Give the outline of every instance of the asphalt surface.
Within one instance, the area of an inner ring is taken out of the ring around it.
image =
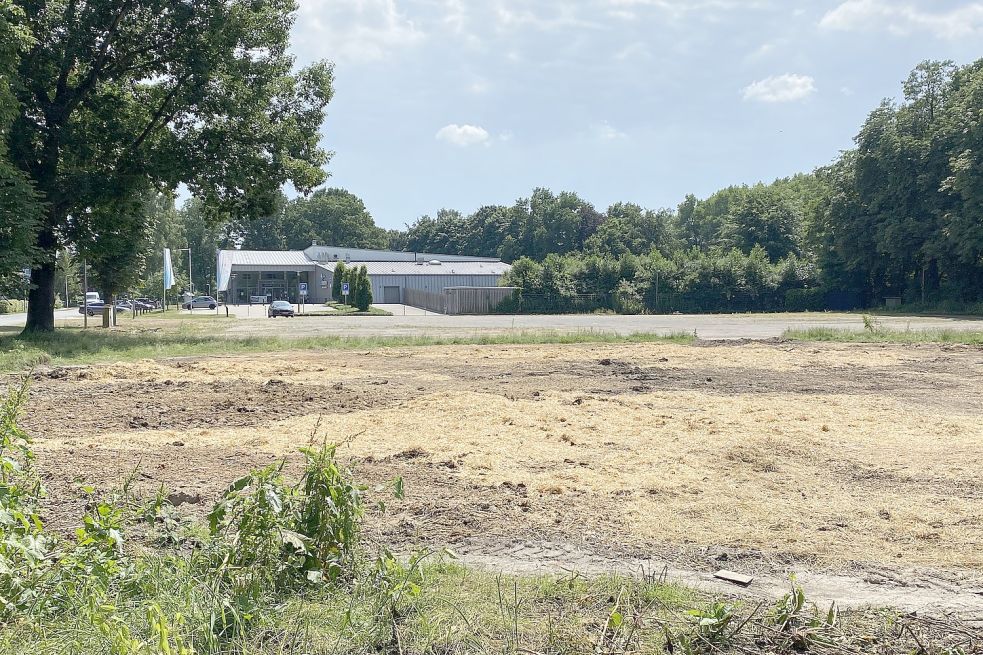
[[[387,308],[394,316],[346,317],[342,316],[306,317],[302,315],[287,320],[241,320],[227,330],[230,335],[261,335],[295,337],[322,335],[353,336],[418,336],[422,335],[467,336],[479,333],[500,333],[516,331],[546,331],[569,332],[595,331],[620,334],[647,333],[668,334],[684,332],[706,339],[761,339],[779,337],[786,329],[818,327],[863,329],[863,318],[856,314],[831,313],[711,315],[661,315],[639,316],[604,315],[529,315],[447,316],[430,313],[424,315],[418,310],[402,315],[400,306]],[[983,330],[983,319],[961,318],[892,316],[876,318],[884,328],[921,330],[932,329],[968,330]]]
[[[377,305],[394,315],[353,317],[335,316],[308,317],[301,314],[292,319],[267,319],[265,307],[230,306],[230,312],[239,318],[227,328],[230,336],[265,335],[287,337],[303,337],[321,335],[355,336],[467,336],[483,333],[529,332],[540,331],[573,332],[593,331],[622,334],[645,333],[665,334],[680,333],[694,334],[705,339],[763,339],[779,337],[786,329],[820,327],[863,330],[863,320],[860,314],[836,313],[623,316],[619,315],[523,315],[445,316],[402,305]],[[883,328],[920,330],[937,329],[962,330],[983,330],[983,317],[879,316],[875,318]],[[77,309],[55,310],[56,326],[68,322],[78,325],[82,319]],[[0,327],[23,326],[26,314],[0,315]],[[99,316],[89,320],[91,325],[99,325]],[[196,315],[209,310],[195,310]],[[310,312],[315,306],[307,305]]]
[[[0,326],[13,327],[20,327],[24,325],[26,321],[26,313],[16,313],[12,314],[0,314]],[[71,308],[55,310],[55,317],[56,325],[63,321],[77,319],[81,321],[82,317],[77,308]],[[97,316],[93,320],[99,320]]]

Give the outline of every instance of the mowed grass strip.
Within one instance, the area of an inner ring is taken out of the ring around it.
[[[902,330],[879,328],[872,330],[856,330],[836,328],[815,327],[803,329],[788,329],[783,334],[783,338],[798,341],[808,341],[850,343],[887,343],[906,344],[929,343],[950,344],[983,345],[983,330],[977,331],[947,330]]]
[[[16,372],[40,365],[88,364],[156,358],[218,355],[305,350],[358,349],[447,345],[546,344],[667,342],[685,344],[695,341],[693,334],[679,332],[667,334],[643,333],[627,335],[598,331],[559,332],[555,331],[520,331],[490,334],[480,333],[464,336],[317,336],[287,339],[272,337],[253,337],[233,338],[202,329],[199,325],[181,324],[175,332],[162,329],[144,330],[115,330],[64,328],[48,334],[24,335],[10,332],[0,337],[0,372]]]

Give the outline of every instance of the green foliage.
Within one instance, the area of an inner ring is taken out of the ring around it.
[[[336,445],[323,444],[320,448],[308,447],[301,450],[305,457],[306,465],[300,491],[300,504],[294,528],[304,539],[305,559],[303,569],[308,579],[327,578],[333,580],[351,574],[355,571],[360,523],[364,513],[361,496],[364,489],[353,482],[351,473],[341,468],[336,460]]]
[[[838,627],[839,615],[835,604],[831,604],[828,611],[821,613],[816,604],[807,601],[803,587],[795,583],[793,577],[791,590],[777,602],[768,615],[768,620],[776,629],[781,647],[799,652],[805,651],[814,646],[836,646],[832,631]]]
[[[826,290],[822,288],[811,288],[809,289],[789,289],[785,294],[785,310],[793,312],[810,311],[820,311],[826,308],[825,302]]]
[[[357,248],[386,248],[390,237],[384,229],[377,227],[361,199],[347,190],[336,188],[318,189],[310,196],[301,196],[289,201],[281,194],[276,197],[272,211],[258,216],[233,216],[226,229],[231,241],[237,243],[244,249],[277,250],[302,250],[316,243]]]
[[[377,227],[361,199],[344,189],[330,188],[316,191],[310,196],[297,198],[286,204],[283,213],[286,249],[305,249],[314,242],[356,248],[384,248],[387,244],[386,232],[381,228]]]
[[[289,487],[282,478],[283,462],[250,473],[234,482],[209,514],[209,528],[213,537],[223,541],[218,569],[234,587],[257,598],[270,589],[282,589],[303,581],[317,582],[323,579],[333,580],[354,573],[359,527],[363,512],[361,501],[362,488],[352,483],[351,474],[336,463],[336,446],[325,444],[318,448],[302,448],[306,461],[305,473],[299,484]]]
[[[890,343],[911,344],[926,343],[949,344],[983,345],[983,331],[889,329],[882,327],[876,327],[871,322],[871,327],[867,329],[812,328],[801,330],[790,329],[783,332],[783,338],[804,341],[817,341],[855,343]]]
[[[688,637],[688,642],[700,644],[701,649],[711,650],[726,646],[740,628],[740,625],[734,626],[738,623],[734,605],[718,601],[711,604],[707,608],[687,610],[686,615],[692,626],[692,631]]]
[[[22,612],[40,599],[40,583],[50,566],[50,545],[43,533],[39,505],[43,490],[40,480],[32,469],[33,456],[28,436],[19,428],[17,420],[28,393],[28,381],[26,377],[21,383],[10,390],[0,406],[0,626],[17,613]]]
[[[346,281],[347,267],[343,261],[339,261],[335,266],[332,279],[332,298],[337,302],[344,302],[345,299],[342,293],[342,283]]]
[[[0,298],[0,314],[18,313],[25,311],[26,307],[25,301],[5,298]]]
[[[356,269],[349,269],[349,274],[352,294],[351,301],[359,311],[365,312],[369,310],[373,299],[372,293],[371,282],[368,276],[367,269],[364,265]]]
[[[871,113],[856,138],[857,147],[833,165],[818,172],[830,189],[818,209],[812,237],[830,284],[863,288],[871,304],[878,304],[883,296],[901,296],[907,299],[977,301],[983,298],[983,180],[979,157],[983,147],[983,59],[958,69],[950,62],[922,62],[904,84],[905,97],[901,103],[885,102]]]
[[[770,262],[762,246],[756,246],[747,254],[736,249],[726,250],[715,248],[705,252],[697,249],[677,253],[669,260],[657,251],[642,256],[626,255],[616,259],[574,253],[563,256],[551,255],[541,264],[526,258],[517,261],[502,283],[519,288],[519,297],[502,305],[498,311],[553,312],[589,311],[606,309],[625,313],[696,312],[719,311],[723,312],[774,311],[786,309],[787,292],[817,285],[818,273],[810,262],[791,255],[775,263]]]
[[[21,107],[17,96],[22,90],[22,85],[16,74],[20,57],[34,42],[33,35],[24,28],[25,11],[11,0],[0,0],[0,278],[30,265],[37,256],[35,242],[43,208],[30,177],[17,167],[11,158],[6,137]]]
[[[13,92],[16,108],[8,134],[12,162],[48,205],[34,239],[37,253],[27,330],[52,330],[54,254],[68,240],[87,252],[125,255],[124,248],[147,231],[130,206],[141,194],[153,190],[174,190],[181,182],[204,203],[209,219],[230,215],[259,216],[272,210],[282,184],[288,181],[305,193],[326,179],[323,168],[330,156],[318,146],[325,107],[332,94],[332,67],[321,61],[299,70],[287,49],[296,3],[210,0],[176,8],[163,0],[55,2],[38,11],[30,1],[15,0],[2,6],[19,10],[15,26],[38,46],[18,52],[11,69],[17,71]],[[114,213],[126,219],[123,227],[112,220]],[[113,288],[110,271],[104,284]]]
[[[409,250],[498,256],[522,266],[509,277],[524,292],[509,311],[590,311],[600,309],[638,310],[634,302],[622,303],[617,294],[627,280],[644,299],[645,311],[744,311],[781,309],[787,299],[792,309],[824,309],[817,288],[839,293],[838,306],[857,297],[862,305],[878,305],[884,296],[902,296],[906,304],[973,303],[983,299],[983,59],[959,68],[950,62],[922,62],[905,83],[902,103],[886,102],[872,112],[856,137],[857,146],[829,167],[764,184],[726,187],[701,200],[688,194],[675,210],[650,211],[629,203],[615,203],[603,215],[574,194],[538,189],[512,206],[487,206],[469,216],[443,209],[433,218],[425,216],[409,226],[405,240],[390,239]],[[625,261],[631,257],[652,258],[658,253],[673,266],[647,267],[669,278],[668,291],[681,296],[663,307],[646,288],[647,273],[639,279],[623,274],[612,280],[591,258]],[[546,265],[550,254],[563,257],[563,266]],[[536,272],[526,259],[545,266]],[[564,273],[573,275],[574,285],[566,284]],[[577,270],[593,269],[582,275],[578,281]]]

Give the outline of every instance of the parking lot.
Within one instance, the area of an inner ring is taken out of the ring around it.
[[[446,316],[404,305],[374,305],[389,312],[393,316],[304,316],[308,312],[330,312],[329,308],[319,305],[294,306],[299,315],[285,327],[283,321],[267,321],[267,307],[262,305],[224,305],[213,311],[205,309],[181,310],[181,314],[202,316],[213,315],[224,316],[226,311],[237,320],[225,327],[228,336],[273,335],[288,337],[301,337],[318,335],[385,336],[441,335],[448,336],[464,336],[480,333],[500,333],[514,331],[545,331],[568,332],[596,331],[620,334],[652,333],[656,334],[689,333],[704,339],[764,339],[780,337],[786,329],[803,329],[816,327],[860,330],[864,327],[862,315],[851,313],[818,313],[695,315],[509,315]],[[983,319],[972,317],[899,316],[877,316],[877,323],[884,328],[904,330],[983,330]],[[77,325],[83,321],[76,308],[56,310],[56,325]],[[15,327],[24,325],[26,314],[0,315],[0,326]],[[119,320],[130,320],[129,314],[121,314]],[[99,325],[97,317],[90,320],[90,325]]]
[[[252,335],[309,336],[321,334],[334,335],[375,336],[430,335],[465,336],[477,333],[500,333],[512,331],[550,331],[565,332],[596,331],[621,334],[649,333],[666,334],[685,332],[707,339],[764,339],[778,337],[787,329],[800,329],[818,327],[863,330],[863,318],[860,314],[835,313],[704,315],[516,315],[449,316],[435,314],[408,307],[406,315],[400,313],[402,306],[382,306],[392,312],[394,316],[332,317],[328,316],[310,317],[299,315],[285,329],[282,323],[271,321],[241,320],[228,327],[228,335]],[[892,316],[877,319],[884,328],[922,330],[938,329],[977,330],[983,328],[983,320],[970,318],[918,317]],[[229,310],[244,319],[265,318],[265,310],[255,306],[243,312],[241,307]]]

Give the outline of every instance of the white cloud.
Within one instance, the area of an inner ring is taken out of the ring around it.
[[[743,96],[745,100],[752,100],[770,103],[789,102],[804,99],[816,91],[814,79],[808,75],[788,74],[773,76],[754,82],[743,89]]]
[[[634,59],[651,59],[652,55],[647,46],[640,42],[632,42],[622,48],[614,54],[614,59],[618,61],[624,61]]]
[[[337,61],[374,61],[384,59],[393,51],[418,44],[425,39],[425,35],[414,22],[399,11],[395,0],[359,0],[355,2],[338,2],[334,0],[305,0],[299,3],[298,18],[293,31],[294,43],[299,50],[312,58],[325,58]]]
[[[490,138],[488,131],[481,127],[467,124],[462,125],[454,124],[449,124],[438,130],[435,136],[436,139],[459,147],[465,147],[482,144],[487,144]]]
[[[975,2],[949,9],[923,9],[915,4],[893,0],[846,0],[824,15],[820,22],[820,27],[837,30],[876,30],[885,29],[897,35],[906,35],[916,32],[926,32],[941,39],[957,39],[983,33],[983,3]]]
[[[490,83],[484,79],[480,78],[474,80],[467,88],[469,92],[475,95],[483,95],[488,93],[491,87]]]
[[[765,42],[745,57],[745,61],[756,61],[765,58],[774,53],[777,48],[776,44],[771,42]]]
[[[709,20],[718,20],[720,12],[727,12],[765,9],[773,6],[773,2],[769,0],[606,0],[607,4],[612,7],[611,12],[618,14],[630,14],[630,8],[637,7],[650,7],[661,11],[672,18],[678,19],[690,14],[696,13]]]
[[[624,132],[619,130],[606,121],[602,121],[602,122],[593,126],[592,130],[595,137],[600,140],[605,141],[615,141],[628,138],[628,135]]]
[[[500,0],[495,9],[495,19],[500,30],[509,31],[521,28],[529,28],[539,31],[554,31],[573,28],[578,29],[599,29],[602,25],[594,20],[583,19],[580,11],[576,4],[561,2],[549,4],[544,11],[538,13],[529,9],[526,3],[518,3],[522,8],[513,8]]]

